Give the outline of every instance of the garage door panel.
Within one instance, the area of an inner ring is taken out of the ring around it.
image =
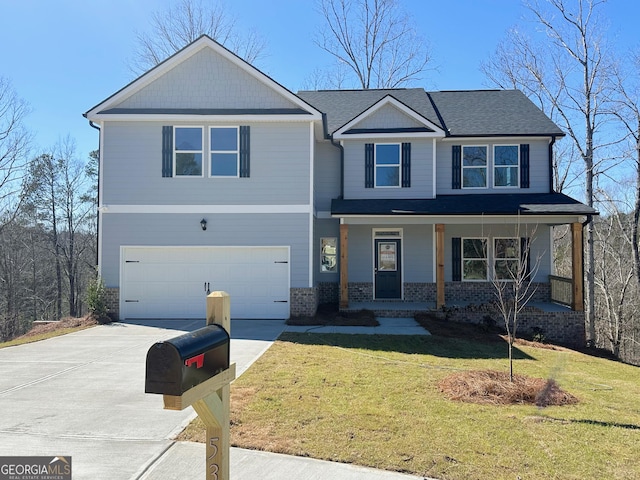
[[[220,290],[228,292],[231,297],[231,314],[233,318],[285,318],[289,316],[289,278],[288,247],[248,247],[244,248],[224,247],[124,247],[123,266],[122,304],[123,318],[204,318],[206,310],[205,284],[209,285],[211,291]]]

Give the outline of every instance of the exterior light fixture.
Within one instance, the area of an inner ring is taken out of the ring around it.
[[[203,231],[205,231],[207,228],[207,220],[203,218],[200,222],[200,225]]]

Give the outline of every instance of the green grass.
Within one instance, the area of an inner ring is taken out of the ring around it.
[[[445,479],[585,479],[621,479],[640,478],[640,385],[639,368],[566,350],[555,350],[518,346],[514,373],[543,378],[553,377],[566,390],[579,398],[578,405],[542,408],[523,405],[503,406],[468,404],[448,400],[439,389],[438,382],[450,373],[462,370],[508,370],[505,342],[468,340],[458,338],[390,336],[297,334],[284,335],[232,385],[232,443],[237,446],[275,451]],[[197,431],[201,426],[195,425],[190,429]]]

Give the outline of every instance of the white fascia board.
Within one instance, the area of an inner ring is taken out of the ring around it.
[[[321,115],[310,114],[310,115],[303,114],[265,115],[197,115],[189,114],[185,115],[179,114],[122,114],[97,114],[90,119],[93,121],[141,121],[184,122],[194,122],[198,123],[207,122],[281,122],[307,122],[318,121],[322,119]]]
[[[336,140],[363,139],[373,139],[380,138],[378,139],[401,138],[443,138],[443,134],[436,132],[398,132],[394,133],[372,133],[350,134],[334,134],[333,138]]]
[[[239,57],[223,46],[206,35],[201,37],[142,75],[132,82],[88,111],[84,116],[90,120],[94,120],[98,112],[109,108],[120,103],[135,93],[139,91],[170,70],[204,48],[210,48],[258,80],[276,91],[284,97],[301,108],[322,119],[322,114],[312,106],[256,68]]]
[[[99,210],[101,214],[189,214],[193,213],[228,214],[309,214],[312,212],[312,206],[303,204],[281,205],[136,205],[108,204],[99,206]]]
[[[341,138],[357,138],[353,135],[344,136],[343,134],[355,125],[381,108],[387,105],[392,105],[400,110],[406,115],[434,131],[430,136],[435,136],[444,137],[445,133],[442,129],[408,106],[399,101],[389,94],[364,111],[360,114],[337,130],[333,135],[334,139]],[[404,134],[393,134],[396,136],[409,136]],[[420,135],[424,136],[425,134]]]
[[[530,136],[521,135],[517,136],[495,136],[488,135],[484,136],[456,137],[447,137],[442,139],[443,142],[461,143],[462,142],[474,142],[474,144],[484,143],[485,145],[490,139],[491,143],[500,142],[515,144],[516,143],[524,143],[532,140],[533,139],[543,139],[547,138],[551,141],[551,137],[546,135],[538,136],[534,135]]]

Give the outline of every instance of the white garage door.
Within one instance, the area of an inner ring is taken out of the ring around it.
[[[289,318],[289,247],[123,247],[121,271],[121,318],[204,318],[206,314],[206,290],[228,292],[231,297],[231,318]]]

